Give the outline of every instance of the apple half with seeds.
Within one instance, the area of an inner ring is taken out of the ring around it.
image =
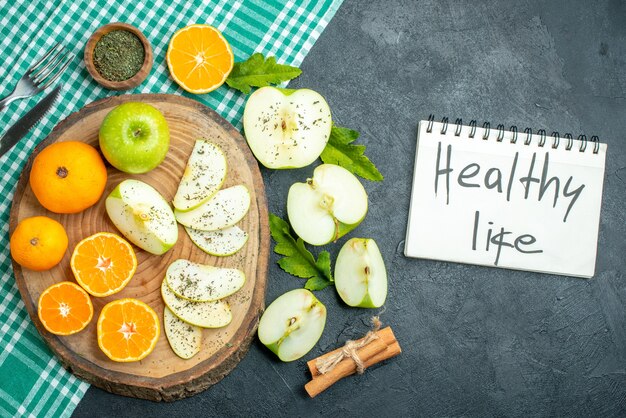
[[[368,209],[368,198],[364,187],[354,175],[344,168],[333,164],[323,164],[315,168],[312,178],[307,179],[305,183],[296,183],[291,186],[288,193],[287,204],[288,218],[296,234],[306,242],[312,245],[323,245],[336,240],[358,226],[365,217]]]
[[[221,187],[226,177],[227,167],[227,163],[226,158],[220,147],[215,144],[204,139],[198,139],[195,143],[184,172],[173,200],[173,204],[176,209],[183,211],[187,211],[199,206],[213,197]]]
[[[202,331],[200,327],[187,323],[176,316],[172,312],[166,305],[164,308],[164,316],[163,320],[165,333],[168,341],[175,354],[184,359],[189,359],[196,355],[201,350],[202,335]]]
[[[332,121],[330,109],[324,98],[318,93],[309,89],[285,89],[267,86],[260,88],[250,95],[244,109],[243,122],[246,140],[255,156],[265,167],[273,169],[300,168],[308,165],[317,159],[324,149],[329,138],[332,125]]]
[[[161,293],[164,303],[172,312],[176,317],[189,324],[204,328],[219,328],[227,326],[232,320],[232,313],[228,304],[224,301],[220,300],[209,302],[194,302],[178,297],[168,286],[166,280],[163,280],[161,287]]]
[[[238,269],[216,267],[193,262],[182,259],[178,259],[171,263],[166,272],[166,280],[169,287],[178,297],[197,302],[207,302],[222,299],[236,292],[243,287],[246,279],[244,272]]]
[[[278,356],[281,361],[288,362],[297,360],[309,352],[315,345],[321,336],[325,326],[327,312],[325,306],[309,291],[305,289],[297,289],[288,292],[275,299],[266,309],[259,323],[258,334],[260,341]]]
[[[382,306],[385,302],[387,294],[387,274],[383,258],[377,245],[373,239],[359,238],[352,238],[343,245],[337,257],[334,270],[335,286],[340,297],[348,305],[354,307],[377,308]]]
[[[209,200],[198,207],[188,211],[181,211],[177,209],[174,211],[176,219],[183,226],[202,231],[211,231],[220,230],[234,225],[240,221],[247,213],[250,207],[251,199],[248,188],[244,185],[239,185],[220,190]]]
[[[178,241],[178,227],[172,210],[167,202],[155,188],[141,181],[132,179],[127,179],[118,184],[108,196],[105,201],[106,211],[110,219],[120,232],[130,241],[137,246],[155,255],[160,255],[166,252]]]

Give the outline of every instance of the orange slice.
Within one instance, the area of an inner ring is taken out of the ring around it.
[[[101,232],[86,238],[79,242],[74,249],[70,262],[72,270],[77,281],[87,292],[94,296],[101,297],[111,295],[120,291],[126,286],[136,271],[137,261],[133,247],[126,241],[117,235],[110,233]]]
[[[136,299],[127,298],[113,301],[104,306],[100,314],[97,325],[97,335],[99,347],[112,361],[125,362],[139,361],[152,352],[155,347],[160,334],[159,320],[154,310],[145,303]]]
[[[92,319],[93,315],[93,306],[89,296],[81,287],[72,282],[65,281],[53,285],[44,290],[39,299],[38,308],[38,315],[43,325],[49,332],[59,335],[70,335],[78,332],[84,329]]]
[[[207,93],[216,89],[224,83],[234,65],[234,55],[228,42],[220,32],[212,26],[201,24],[194,24],[178,30],[171,38],[166,58],[171,76],[186,91],[197,94]]]

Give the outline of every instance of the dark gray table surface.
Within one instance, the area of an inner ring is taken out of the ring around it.
[[[359,130],[368,155],[385,175],[384,183],[364,182],[370,198],[370,210],[360,228],[327,248],[334,257],[348,237],[359,236],[376,238],[389,271],[389,295],[382,321],[392,326],[404,350],[401,356],[358,377],[347,378],[313,401],[302,390],[309,377],[303,360],[283,365],[256,340],[245,358],[228,377],[202,394],[166,405],[111,395],[92,386],[75,411],[75,416],[316,416],[626,416],[626,239],[626,1],[436,1],[368,1],[346,0],[304,61],[303,75],[291,84],[292,88],[309,87],[325,95],[337,124]],[[431,114],[459,118],[565,132],[595,134],[608,144],[605,182],[595,278],[590,280],[405,258],[403,252],[418,121]],[[316,294],[328,307],[328,320],[321,341],[305,359],[314,357],[367,330],[368,318],[377,311],[347,308],[331,287]],[[298,170],[278,171],[262,170],[271,212],[284,215],[288,187],[310,175],[313,166]],[[303,282],[281,271],[271,256],[267,302],[288,290],[303,286]]]

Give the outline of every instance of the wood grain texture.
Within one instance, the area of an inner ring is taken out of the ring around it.
[[[102,26],[95,31],[87,41],[84,52],[84,61],[86,68],[95,81],[104,87],[111,90],[127,90],[135,87],[142,83],[149,74],[153,64],[153,52],[149,41],[138,28],[128,24],[119,22],[115,22]],[[142,43],[144,50],[144,63],[138,72],[129,79],[121,81],[112,81],[105,78],[98,72],[94,64],[93,57],[95,46],[102,36],[114,30],[126,30],[136,35]]]
[[[142,94],[111,97],[92,103],[60,123],[32,154],[23,171],[17,186],[11,211],[10,232],[14,230],[21,219],[37,215],[45,215],[62,222],[69,236],[69,249],[59,265],[47,272],[33,272],[13,263],[17,284],[31,318],[46,342],[67,369],[88,382],[110,392],[140,398],[169,401],[193,395],[219,381],[232,370],[245,354],[255,333],[264,305],[269,249],[268,211],[263,183],[257,163],[239,132],[211,109],[193,100],[173,95]],[[251,193],[251,210],[239,224],[250,236],[244,248],[230,257],[209,256],[195,246],[179,224],[179,242],[163,256],[155,256],[135,247],[139,267],[127,287],[119,293],[105,298],[92,298],[94,305],[94,319],[84,331],[70,337],[59,337],[46,332],[37,315],[37,301],[42,291],[51,284],[66,280],[74,280],[69,261],[74,245],[83,238],[99,231],[119,233],[107,217],[104,206],[105,197],[121,180],[134,177],[155,187],[168,201],[172,200],[195,140],[202,136],[221,146],[227,156],[228,172],[224,187],[240,184],[247,185]],[[162,322],[164,306],[160,294],[160,286],[168,264],[179,258],[218,266],[240,268],[246,273],[246,283],[240,291],[227,298],[233,313],[232,324],[220,329],[203,329],[203,342],[201,352],[190,360],[183,360],[177,357],[170,348],[163,330],[153,353],[137,363],[117,363],[109,360],[98,348],[96,337],[96,322],[101,309],[109,301],[125,297],[141,299],[155,309]],[[127,101],[140,101],[151,104],[163,112],[170,128],[171,142],[167,157],[159,167],[147,174],[131,175],[120,172],[107,164],[108,178],[104,195],[97,204],[81,213],[69,215],[49,212],[38,203],[27,182],[34,157],[46,146],[54,142],[80,140],[98,148],[98,132],[102,119],[114,107]]]

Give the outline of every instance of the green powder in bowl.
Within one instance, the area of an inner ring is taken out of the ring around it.
[[[98,41],[95,46],[93,54],[93,60],[96,70],[106,79],[110,81],[122,81],[127,80],[134,76],[140,70],[143,65],[145,57],[145,51],[141,41],[136,35],[126,30],[114,30],[102,36]]]

